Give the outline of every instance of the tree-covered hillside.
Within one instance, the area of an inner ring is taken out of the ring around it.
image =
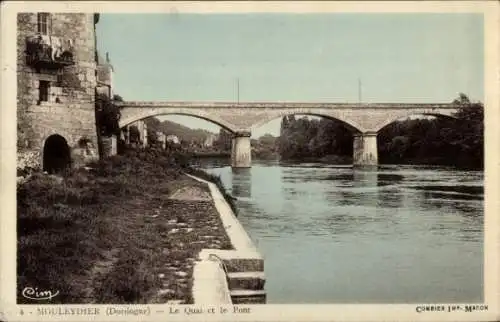
[[[167,135],[174,135],[178,136],[180,140],[184,142],[188,142],[203,143],[207,137],[214,134],[209,131],[201,129],[192,129],[183,125],[168,120],[160,121],[155,117],[151,117],[145,120],[148,127],[148,137],[155,136],[152,132],[157,132],[157,131],[165,133]]]

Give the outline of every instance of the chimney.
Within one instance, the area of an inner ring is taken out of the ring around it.
[[[109,57],[109,52],[106,52],[106,62],[109,63],[110,62]]]

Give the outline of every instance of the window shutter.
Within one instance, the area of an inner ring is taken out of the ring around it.
[[[37,31],[38,33],[42,33],[42,24],[41,26],[42,20],[42,13],[37,13]]]
[[[52,15],[48,13],[47,14],[47,34],[50,36],[52,33]]]
[[[47,35],[50,33],[51,25],[51,17],[49,13],[41,12],[37,14],[37,20],[38,32],[42,34]]]

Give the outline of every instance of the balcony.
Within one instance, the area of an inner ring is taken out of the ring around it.
[[[28,37],[26,41],[26,63],[30,66],[37,68],[60,69],[74,64],[74,49],[71,40],[67,39],[64,42],[60,37],[42,35],[38,35],[34,37]]]

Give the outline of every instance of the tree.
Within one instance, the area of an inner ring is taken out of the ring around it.
[[[133,125],[129,126],[129,139],[131,143],[140,143],[140,132],[137,126]]]
[[[116,105],[114,100],[110,100],[106,95],[102,94],[98,94],[96,98],[96,121],[99,133],[104,136],[119,135],[120,131],[119,125],[119,121],[121,116],[120,108]]]
[[[341,121],[324,118],[320,120],[304,117],[296,119],[293,115],[282,119],[281,135],[277,141],[278,149],[280,155],[282,159],[300,159],[314,157],[320,158],[329,155],[336,155],[341,156],[345,155],[352,156],[352,135]]]
[[[148,145],[154,146],[155,145],[159,143],[158,141],[158,137],[157,132],[156,130],[148,127],[147,130],[147,137]]]
[[[113,95],[113,100],[119,102],[123,102],[124,100],[120,95],[116,94]]]
[[[144,119],[144,121],[147,127],[147,135],[148,145],[152,146],[158,144],[158,137],[157,133],[159,132],[163,132],[162,127],[161,121],[159,120],[155,117],[151,117]]]
[[[222,128],[221,128],[219,132],[219,136],[218,137],[213,143],[214,147],[215,147],[222,151],[231,151],[232,141],[232,137],[233,137],[232,133]]]
[[[470,100],[467,95],[463,93],[459,93],[459,97],[456,99],[454,99],[452,103],[455,104],[465,106],[470,105]]]
[[[283,135],[288,128],[289,124],[287,116],[284,116],[282,119],[280,129],[280,136]]]
[[[459,108],[454,118],[442,117],[419,119],[410,119],[392,123],[380,131],[378,136],[379,152],[379,158],[381,162],[402,163],[430,163],[479,168],[483,167],[483,133],[484,129],[483,120],[484,109],[481,103],[473,103],[465,94],[460,93],[458,98],[452,101]]]
[[[260,137],[259,136],[258,142],[262,144],[263,145],[269,146],[273,146],[276,142],[276,139],[278,139],[270,134],[267,133]]]
[[[404,136],[397,136],[392,139],[390,143],[389,148],[394,154],[401,159],[406,153],[410,146],[410,141],[408,137]]]
[[[462,93],[458,102],[459,106],[458,112],[455,115],[458,119],[457,125],[461,135],[455,143],[460,146],[463,154],[467,156],[468,163],[483,167],[484,159],[484,108],[483,104],[479,102],[473,103],[464,95]]]

